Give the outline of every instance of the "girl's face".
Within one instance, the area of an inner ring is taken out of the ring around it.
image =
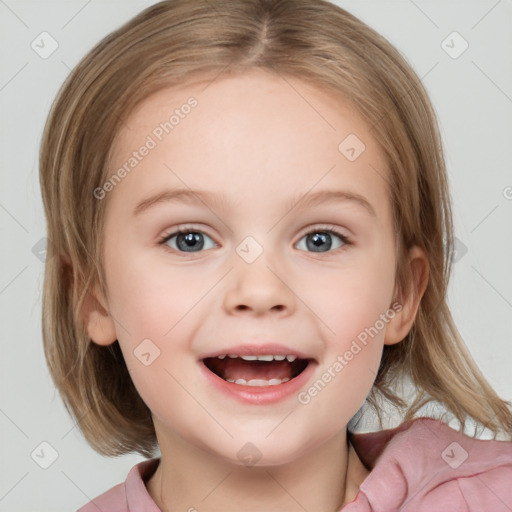
[[[344,434],[347,423],[364,401],[376,377],[384,343],[396,343],[405,336],[400,303],[394,303],[395,238],[384,157],[361,117],[339,100],[299,80],[253,71],[243,74],[161,91],[143,102],[128,119],[116,142],[111,171],[118,176],[94,194],[108,201],[105,229],[105,271],[108,295],[99,299],[110,313],[104,322],[89,322],[89,334],[97,343],[106,344],[118,339],[135,386],[152,413],[160,446],[179,439],[233,463],[244,464],[249,460],[270,465],[286,463]],[[228,355],[295,355],[296,361],[253,362]]]

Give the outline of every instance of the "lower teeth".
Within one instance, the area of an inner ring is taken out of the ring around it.
[[[248,382],[244,379],[237,379],[236,381],[233,379],[225,379],[229,382],[241,385],[248,386],[263,386],[261,387],[270,386],[275,386],[286,382],[290,380],[288,377],[283,379],[270,379],[272,380],[254,379],[248,381]]]

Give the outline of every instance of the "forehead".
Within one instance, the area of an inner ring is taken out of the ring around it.
[[[380,201],[387,196],[387,171],[383,154],[363,118],[344,100],[303,81],[258,70],[253,70],[242,74],[214,78],[161,90],[144,101],[132,112],[118,136],[113,149],[110,172],[114,173],[123,166],[130,170],[112,193],[112,200],[121,195],[132,198],[144,196],[168,185],[221,191],[229,189],[233,196],[243,198],[250,191],[253,195],[272,190],[285,201],[287,196],[346,184],[365,192],[370,199]]]

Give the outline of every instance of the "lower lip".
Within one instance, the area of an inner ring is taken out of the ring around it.
[[[246,386],[233,383],[226,381],[208,369],[202,361],[199,362],[201,370],[211,385],[223,393],[236,399],[244,403],[248,403],[258,405],[264,405],[276,403],[286,399],[292,395],[296,395],[309,379],[314,371],[315,363],[310,361],[306,368],[296,377],[284,383],[273,386]]]

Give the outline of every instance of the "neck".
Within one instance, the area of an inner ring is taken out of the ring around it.
[[[346,504],[354,500],[360,485],[368,473],[346,438],[346,429],[326,441],[323,445],[301,457],[283,465],[262,467],[258,466],[248,467],[224,460],[189,443],[177,436],[171,436],[159,441],[162,457],[158,468],[146,484],[149,493],[162,512],[194,511],[209,512],[228,512],[242,509],[247,512],[275,512],[285,510],[289,512],[311,510],[326,512],[337,512]]]

